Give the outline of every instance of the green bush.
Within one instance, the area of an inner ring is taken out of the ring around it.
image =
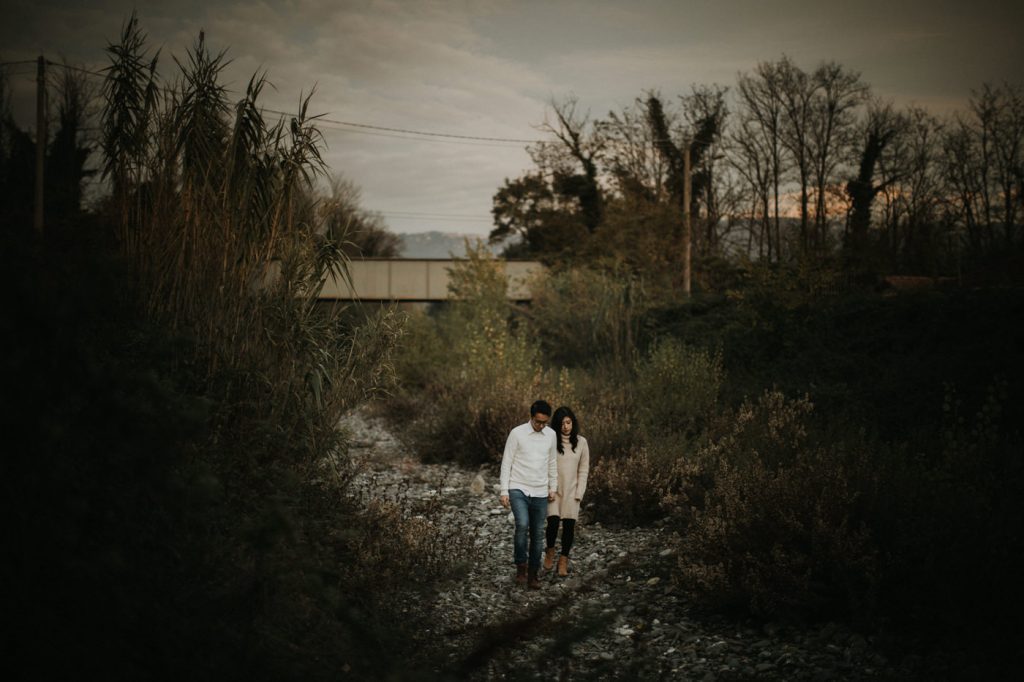
[[[742,607],[767,617],[818,616],[840,613],[862,617],[873,616],[881,561],[861,508],[865,487],[877,481],[872,474],[867,451],[833,445],[817,445],[808,438],[805,423],[813,408],[807,400],[788,400],[776,392],[767,392],[756,402],[743,404],[719,433],[696,454],[701,466],[710,472],[711,484],[704,494],[703,506],[677,521],[686,529],[679,569],[683,581],[716,606]]]
[[[633,382],[628,369],[612,365],[608,367],[574,371],[572,385],[575,401],[567,403],[572,407],[580,423],[581,433],[587,437],[590,447],[592,466],[607,458],[616,459],[624,457],[646,442],[645,436],[633,400]]]
[[[945,425],[932,441],[887,444],[867,438],[862,429],[820,428],[808,399],[789,400],[774,390],[712,421],[707,442],[696,451],[693,463],[703,480],[681,459],[673,485],[679,490],[661,501],[682,537],[679,579],[713,608],[735,608],[772,618],[848,618],[872,628],[884,623],[947,644],[954,641],[996,649],[1005,644],[1024,599],[1016,578],[1024,568],[1024,512],[1020,503],[1024,492],[1019,433],[1007,430],[1002,408],[1008,384],[997,381],[977,409],[967,408],[950,388],[944,408]]]
[[[649,432],[660,434],[678,434],[691,437],[697,434],[705,421],[716,406],[724,375],[721,358],[706,351],[690,347],[670,338],[657,344],[636,370],[635,406]]]
[[[468,249],[468,259],[452,268],[450,286],[453,302],[434,317],[421,316],[410,325],[410,333],[398,356],[397,366],[403,393],[390,401],[392,419],[403,413],[411,417],[402,430],[411,448],[427,461],[458,461],[469,465],[500,461],[509,429],[528,420],[528,408],[535,399],[544,398],[554,405],[572,402],[572,387],[568,371],[544,371],[540,349],[513,326],[515,311],[506,298],[506,280],[499,263],[482,248]]]
[[[582,267],[541,274],[532,284],[534,297],[526,314],[531,332],[541,345],[548,365],[568,367],[614,365],[626,368],[632,364],[642,331],[639,322],[648,305],[643,289],[638,281],[617,273]]]
[[[961,632],[972,629],[971,623],[987,623],[999,638],[1006,627],[1013,628],[1024,600],[1018,577],[1024,570],[1024,465],[1021,460],[1022,445],[1019,431],[1011,430],[1002,409],[1008,398],[1009,385],[1002,379],[994,381],[981,403],[972,408],[948,385],[943,407],[944,423],[936,439],[896,466],[886,467],[887,505],[879,532],[892,557],[885,598],[892,608],[894,620],[925,631]]]
[[[670,473],[658,468],[644,448],[617,459],[606,458],[593,467],[587,494],[591,499],[589,506],[597,519],[615,525],[631,525],[648,522],[662,516],[661,500],[669,484],[667,478]]]

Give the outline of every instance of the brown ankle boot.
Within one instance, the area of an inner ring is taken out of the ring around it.
[[[546,548],[543,563],[544,569],[549,571],[553,568],[554,564],[554,559],[556,551],[555,547]]]
[[[568,573],[568,569],[569,559],[567,555],[560,555],[558,562],[558,576],[563,577],[567,577]]]
[[[518,584],[524,584],[527,580],[527,564],[516,564],[516,571],[515,582]]]
[[[530,568],[528,574],[528,581],[527,585],[529,589],[540,589],[541,585],[540,581],[538,577],[538,569],[534,568]]]

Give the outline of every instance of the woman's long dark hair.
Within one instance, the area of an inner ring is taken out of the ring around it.
[[[572,429],[569,438],[572,449],[575,450],[578,445],[579,424],[575,415],[569,407],[565,406],[560,406],[555,412],[551,420],[551,424],[556,432],[557,436],[557,446],[559,454],[564,454],[563,449],[561,425],[565,417],[569,417],[572,422]]]

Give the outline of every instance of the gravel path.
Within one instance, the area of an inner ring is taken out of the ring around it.
[[[352,453],[365,464],[354,487],[372,486],[376,493],[431,502],[429,521],[450,538],[461,556],[452,556],[452,580],[440,586],[428,603],[410,601],[409,610],[428,615],[433,627],[421,632],[421,645],[450,664],[439,670],[459,679],[593,679],[764,680],[911,679],[915,661],[908,659],[895,666],[866,638],[836,623],[802,628],[731,620],[697,613],[688,603],[684,589],[671,578],[678,559],[670,533],[663,528],[611,528],[583,520],[578,524],[570,576],[561,580],[552,571],[542,576],[543,589],[531,591],[513,583],[511,514],[498,504],[496,470],[470,471],[451,464],[421,464],[404,454],[401,446],[380,420],[357,411],[343,422],[353,435]]]

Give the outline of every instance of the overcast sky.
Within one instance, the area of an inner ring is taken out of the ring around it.
[[[0,61],[9,62],[45,56],[95,69],[106,66],[104,48],[117,39],[122,23],[134,6],[152,47],[162,49],[161,74],[169,81],[175,68],[171,55],[182,57],[202,28],[212,49],[227,49],[232,60],[223,83],[240,93],[255,70],[265,69],[276,89],[265,91],[266,108],[294,111],[301,93],[317,86],[311,109],[332,120],[392,128],[491,138],[537,139],[548,102],[572,94],[597,117],[627,105],[650,88],[669,98],[688,92],[693,83],[735,85],[737,74],[786,53],[805,70],[831,59],[861,73],[874,92],[902,104],[916,103],[942,115],[964,107],[972,89],[986,82],[1024,81],[1024,3],[1001,0],[860,0],[848,3],[796,0],[698,0],[617,2],[612,0],[484,1],[267,0],[263,2],[229,2],[214,0],[97,0],[91,1],[5,0],[0,32]],[[450,231],[485,235],[490,229],[491,197],[506,177],[517,177],[531,166],[523,145],[413,136],[324,123],[329,167],[362,187],[364,207],[381,212],[394,232]],[[16,114],[22,126],[34,126],[32,66],[10,69]]]

